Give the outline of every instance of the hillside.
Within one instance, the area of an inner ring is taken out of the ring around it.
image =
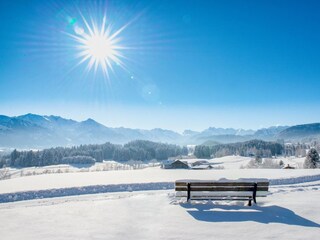
[[[157,129],[147,130],[123,128],[110,128],[103,125],[90,118],[84,121],[79,122],[74,120],[64,118],[57,116],[43,116],[32,114],[27,114],[22,116],[14,117],[0,116],[0,147],[25,148],[44,148],[58,146],[71,146],[83,144],[99,144],[107,142],[118,143],[122,144],[134,140],[151,140],[163,142],[179,142],[181,135],[175,132],[169,130]]]
[[[293,126],[286,129],[282,131],[277,135],[279,138],[286,139],[299,140],[308,138],[312,139],[313,138],[320,138],[320,123],[314,123],[310,124],[306,124]]]

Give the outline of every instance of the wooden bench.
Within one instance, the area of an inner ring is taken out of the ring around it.
[[[206,181],[202,180],[176,180],[175,185],[176,197],[186,197],[187,201],[192,200],[241,200],[248,201],[248,205],[251,206],[253,200],[256,204],[256,197],[266,197],[268,193],[269,181],[266,179],[240,179],[238,180],[220,180],[214,181],[210,180]]]

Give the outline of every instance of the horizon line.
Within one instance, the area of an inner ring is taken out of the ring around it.
[[[91,117],[89,117],[84,120],[80,119],[68,118],[61,115],[49,115],[43,114],[45,115],[34,113],[29,112],[24,114],[18,115],[11,115],[13,116],[8,115],[0,114],[0,116],[3,116],[11,118],[16,118],[29,115],[33,115],[43,117],[59,117],[66,120],[71,120],[79,123],[84,122],[89,120],[93,120],[95,122],[104,126],[104,127],[117,129],[118,128],[132,129],[139,130],[144,130],[149,131],[159,129],[172,131],[181,134],[186,131],[192,131],[201,133],[202,132],[211,128],[220,129],[225,129],[223,130],[230,129],[236,130],[253,131],[255,132],[262,129],[266,129],[274,127],[288,127],[288,128],[293,126],[306,125],[320,123],[318,122],[303,123],[292,125],[278,125],[280,124],[275,125],[271,125],[267,127],[255,128],[257,129],[251,128],[240,128],[230,127],[208,126],[208,127],[204,129],[199,131],[190,129],[185,129],[181,132],[182,131],[173,130],[173,129],[157,127],[149,128],[138,128],[140,127],[135,128],[122,126],[109,126],[105,124],[98,121]]]

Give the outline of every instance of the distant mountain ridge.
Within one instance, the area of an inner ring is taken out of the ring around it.
[[[139,139],[144,140],[151,140],[161,142],[178,142],[182,136],[178,133],[169,130],[157,129],[147,130],[123,128],[111,128],[103,125],[90,118],[84,121],[79,122],[71,119],[66,119],[59,116],[43,116],[29,113],[28,114],[15,117],[11,117],[0,115],[0,147],[34,148],[43,148],[57,146],[69,146],[83,144],[96,144],[108,142],[123,144],[130,141]]]
[[[207,135],[216,135],[214,136],[221,135],[239,135],[237,136],[251,135],[255,133],[255,131],[250,129],[248,130],[243,129],[225,128],[219,128],[211,127],[207,129],[206,129],[200,133],[204,136]]]
[[[117,128],[107,127],[90,118],[84,121],[77,121],[70,119],[66,119],[59,116],[43,116],[30,113],[15,117],[0,115],[0,147],[25,148],[45,148],[57,146],[70,146],[84,144],[98,144],[108,142],[122,144],[134,140],[148,140],[158,142],[162,142],[180,144],[220,143],[242,142],[254,139],[269,140],[276,140],[280,139],[298,141],[302,139],[306,140],[312,138],[320,138],[320,123],[308,124],[292,126],[274,126],[257,130],[251,130],[228,128],[219,128],[211,127],[200,132],[189,130],[185,130],[182,134],[169,130],[157,128],[151,130],[135,129],[121,127]]]
[[[319,138],[320,136],[320,123],[314,123],[310,124],[305,124],[289,127],[285,129],[278,134],[278,137],[280,138],[289,139],[287,138],[294,139],[315,138]]]

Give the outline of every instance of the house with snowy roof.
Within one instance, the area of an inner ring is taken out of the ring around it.
[[[187,162],[185,161],[177,160],[171,161],[167,160],[169,161],[164,161],[161,166],[161,168],[166,169],[188,169],[190,168]]]

